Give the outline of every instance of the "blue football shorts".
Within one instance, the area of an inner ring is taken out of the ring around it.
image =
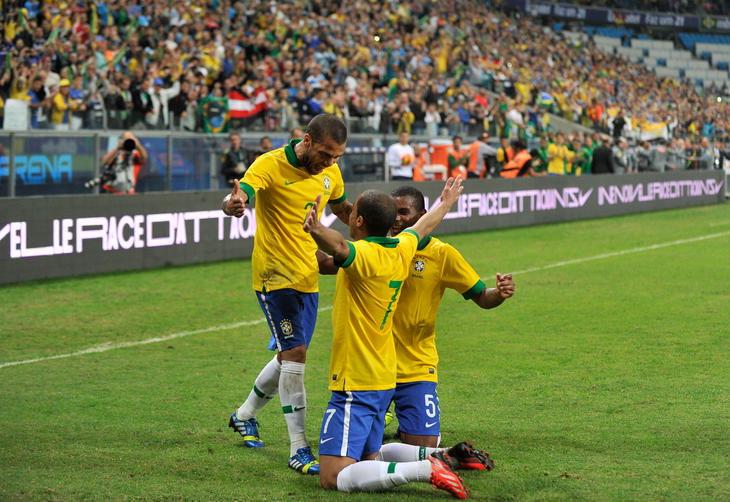
[[[420,381],[418,382],[398,383],[393,397],[399,432],[415,435],[440,436],[440,411],[437,390],[437,382]]]
[[[271,332],[268,348],[272,350],[282,351],[294,348],[302,345],[309,346],[315,328],[319,293],[304,293],[290,289],[282,289],[269,292],[256,291],[256,295],[260,306],[265,316]]]
[[[353,458],[357,461],[370,454],[378,452],[382,445],[385,413],[392,399],[394,390],[368,391],[332,392],[331,398],[324,415],[321,427],[319,447],[319,454]]]

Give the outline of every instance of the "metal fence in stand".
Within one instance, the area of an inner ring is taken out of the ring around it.
[[[103,169],[101,159],[106,152],[116,147],[122,131],[76,131],[72,132],[40,131],[14,132],[0,131],[0,197],[38,196],[99,193],[99,187],[86,188],[84,184],[100,175]],[[225,189],[227,185],[220,173],[221,157],[229,145],[229,137],[225,134],[217,135],[161,131],[134,131],[148,152],[149,159],[141,171],[136,188],[138,192],[209,190]],[[349,138],[346,153],[339,163],[346,181],[382,181],[386,179],[384,164],[386,146],[397,141],[395,136],[356,135]],[[261,139],[267,133],[242,133],[242,143],[249,162],[253,161]],[[285,134],[268,134],[275,148],[281,146],[290,139]]]

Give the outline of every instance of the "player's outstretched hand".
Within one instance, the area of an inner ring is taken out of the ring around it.
[[[224,211],[227,215],[238,217],[242,217],[244,213],[246,205],[244,198],[244,192],[240,189],[240,184],[237,180],[233,186],[232,191],[225,204]]]
[[[308,233],[311,233],[319,224],[319,222],[317,214],[319,205],[321,201],[321,195],[318,195],[308,213],[303,224],[303,230]]]
[[[457,176],[454,178],[451,177],[447,180],[441,195],[441,199],[442,203],[449,206],[456,202],[461,194],[463,190],[462,182],[463,178],[461,176]]]
[[[513,296],[515,291],[515,284],[511,274],[507,274],[503,275],[497,272],[496,277],[496,287],[498,292],[503,299],[507,299]]]

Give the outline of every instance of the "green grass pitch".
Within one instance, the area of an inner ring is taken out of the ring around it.
[[[491,473],[465,473],[474,500],[730,500],[730,204],[715,206],[528,228],[446,236],[492,284],[495,272],[517,271],[517,295],[497,310],[483,311],[453,292],[446,293],[439,316],[443,437],[446,445],[466,438],[491,452],[498,467]],[[250,263],[237,261],[205,265],[0,287],[0,363],[50,357],[107,344],[111,345],[198,330],[195,334],[160,342],[0,368],[0,500],[372,500],[373,494],[348,495],[321,491],[315,477],[303,477],[286,468],[289,442],[277,399],[260,414],[264,450],[248,451],[227,427],[228,414],[243,401],[260,367],[271,357],[264,347],[269,334],[263,322],[225,329],[220,326],[262,317],[250,287]],[[326,376],[331,337],[330,311],[321,312],[306,374],[309,404],[308,437],[315,442],[328,397]],[[447,500],[449,495],[415,483],[377,497],[386,500]],[[322,279],[321,307],[331,305],[334,280]]]

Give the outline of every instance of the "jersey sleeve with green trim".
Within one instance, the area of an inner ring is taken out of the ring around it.
[[[444,286],[448,288],[453,289],[463,295],[465,299],[470,299],[480,294],[486,286],[472,266],[466,261],[458,250],[451,245],[445,244],[443,253],[445,253],[443,269],[441,279]]]

